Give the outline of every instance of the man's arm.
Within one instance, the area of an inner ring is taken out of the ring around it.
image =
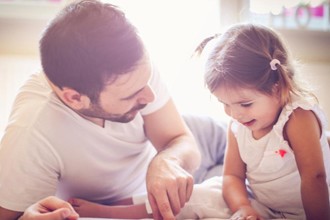
[[[153,213],[155,219],[163,218],[168,219],[174,219],[174,217],[189,199],[193,188],[193,178],[191,173],[195,171],[200,164],[201,157],[196,143],[194,138],[176,109],[172,100],[169,100],[161,109],[151,114],[144,116],[145,131],[147,136],[157,150],[159,152],[150,163],[147,174],[147,183],[148,197]]]
[[[3,220],[15,220],[19,218],[22,214],[22,212],[18,212],[9,210],[2,207],[0,207],[0,219]]]

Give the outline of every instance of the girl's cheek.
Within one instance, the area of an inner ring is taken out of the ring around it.
[[[231,117],[231,112],[229,108],[230,107],[224,107],[224,110],[227,115]]]

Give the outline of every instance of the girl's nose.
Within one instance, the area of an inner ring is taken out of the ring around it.
[[[231,117],[237,120],[238,120],[242,119],[242,115],[240,111],[235,110],[231,110]]]

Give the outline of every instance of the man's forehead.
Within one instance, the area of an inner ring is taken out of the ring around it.
[[[141,62],[139,62],[138,66],[137,64],[135,69],[127,73],[119,75],[117,77],[112,83],[107,85],[104,91],[105,92],[121,99],[126,98],[132,96],[149,84],[152,74],[152,65],[149,61],[149,59]]]
[[[140,62],[136,65],[135,66],[133,70],[123,74],[119,75],[113,83],[114,86],[120,86],[127,83],[135,84],[139,82],[140,81],[146,80],[149,81],[150,76],[151,78],[152,70],[151,64],[150,62],[146,60],[147,61]]]
[[[126,81],[133,75],[137,73],[144,72],[152,72],[152,65],[148,56],[146,55],[145,55],[135,64],[134,65],[129,71],[114,75],[113,77],[109,78],[105,84],[107,86],[113,85],[114,86],[120,86],[121,84],[125,84]]]

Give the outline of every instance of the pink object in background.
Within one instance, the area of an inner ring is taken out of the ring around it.
[[[320,6],[313,7],[309,7],[309,10],[312,16],[317,17],[323,17],[324,15],[324,6],[322,5],[318,5]],[[284,11],[284,12],[287,17],[291,16],[295,14],[295,9],[296,11],[297,5],[296,7],[286,8]],[[298,13],[299,16],[302,16],[304,13],[301,9]]]
[[[313,16],[318,17],[323,17],[324,15],[324,7],[323,5],[319,5],[321,6],[313,7],[311,8],[311,12]]]

